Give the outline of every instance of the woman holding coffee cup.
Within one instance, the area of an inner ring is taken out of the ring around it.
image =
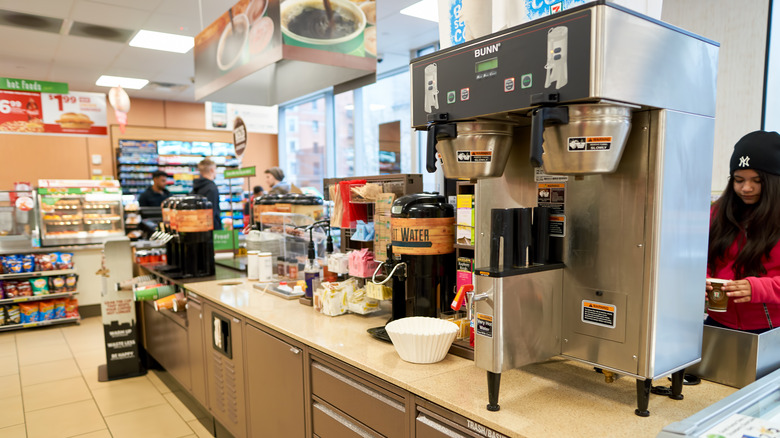
[[[709,241],[707,273],[713,280],[708,279],[706,283],[710,306],[705,324],[756,333],[761,333],[780,325],[780,135],[776,132],[755,131],[744,136],[736,144],[730,162],[730,175],[729,182],[721,197],[712,205]],[[723,308],[712,303],[717,299],[718,286],[724,291],[728,301]],[[715,279],[728,280],[723,284],[715,284]]]

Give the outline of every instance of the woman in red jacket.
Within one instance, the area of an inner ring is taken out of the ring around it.
[[[721,197],[712,207],[708,255],[708,277],[730,280],[724,287],[729,299],[727,312],[709,312],[705,324],[756,333],[764,332],[780,325],[780,134],[774,132],[756,131],[746,135],[736,143],[730,162],[730,177],[729,182]],[[707,281],[706,289],[711,291],[712,285]]]

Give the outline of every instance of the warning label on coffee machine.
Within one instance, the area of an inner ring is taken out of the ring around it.
[[[604,327],[615,328],[616,316],[616,306],[609,304],[585,300],[582,300],[582,322]]]
[[[470,151],[467,150],[457,151],[457,163],[472,162],[492,162],[492,151],[488,150]]]
[[[605,151],[610,150],[612,140],[612,136],[604,136],[600,137],[568,137],[568,150],[573,152],[588,151]]]
[[[493,316],[484,314],[476,313],[476,334],[492,338],[493,326]]]

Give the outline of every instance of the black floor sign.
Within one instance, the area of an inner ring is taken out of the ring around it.
[[[616,305],[584,300],[582,302],[582,322],[605,327],[615,328]]]

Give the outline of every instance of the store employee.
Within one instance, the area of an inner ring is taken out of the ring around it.
[[[138,200],[140,207],[159,207],[164,200],[171,196],[171,193],[166,189],[168,175],[165,172],[157,170],[152,174],[153,180],[153,184],[148,188],[139,196]]]

